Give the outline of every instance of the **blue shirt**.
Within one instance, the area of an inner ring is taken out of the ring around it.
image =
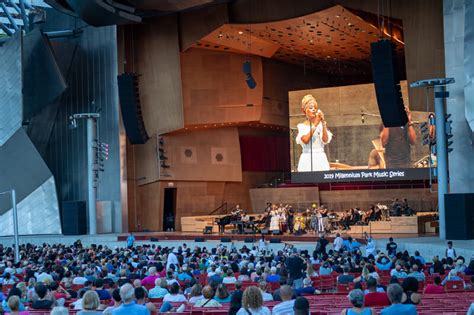
[[[134,302],[133,302],[129,304],[123,304],[117,308],[112,311],[112,315],[150,315],[150,313],[146,307],[141,305],[138,305]]]
[[[132,235],[129,235],[127,239],[127,246],[133,246],[135,239],[136,238]]]
[[[279,282],[280,278],[280,276],[275,274],[276,275],[268,275],[266,281],[269,282]]]
[[[181,274],[178,274],[177,278],[180,282],[181,281],[191,280],[192,278],[189,274],[185,273],[180,273]]]
[[[381,310],[381,315],[417,315],[417,311],[415,306],[410,304],[394,304],[390,306],[385,308]]]
[[[420,260],[420,261],[424,266],[425,262],[425,259],[421,256],[414,256],[415,260]]]

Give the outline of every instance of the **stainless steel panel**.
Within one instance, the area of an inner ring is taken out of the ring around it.
[[[25,198],[17,204],[18,212],[19,234],[23,235],[40,234],[61,234],[61,228],[55,183],[54,179],[52,176]],[[13,234],[13,225],[12,210],[10,209],[0,216],[0,236],[8,236]],[[3,195],[3,198],[9,198],[9,195]]]
[[[0,47],[0,133],[0,147],[21,127],[22,119],[22,97],[21,93],[22,81],[22,39],[21,32],[17,32],[6,44]]]
[[[464,70],[465,84],[464,88],[465,106],[465,113],[466,119],[472,132],[474,132],[474,3],[471,1],[465,1],[464,24]]]
[[[79,20],[61,13],[55,10],[47,10],[48,18],[43,28],[44,32],[75,28],[82,28],[83,33],[75,38],[66,38],[53,41],[52,45],[59,65],[63,72],[68,88],[62,95],[49,142],[49,149],[45,158],[58,184],[58,195],[60,201],[80,200],[87,200],[86,171],[86,134],[85,125],[82,121],[78,121],[78,129],[69,130],[69,116],[76,113],[92,112],[100,108],[99,131],[99,140],[109,144],[109,157],[97,183],[97,199],[120,203],[120,154],[119,131],[119,110],[117,84],[117,38],[115,26],[99,27],[92,27]],[[120,216],[122,207],[114,207],[115,215]]]

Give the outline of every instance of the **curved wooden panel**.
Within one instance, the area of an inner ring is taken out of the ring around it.
[[[257,83],[257,88],[249,89],[245,81],[245,76],[241,69],[244,61],[248,60],[248,56],[200,49],[191,49],[181,54],[182,81],[184,116],[185,125],[222,123],[253,121],[260,120],[263,95],[262,63],[260,58],[254,56],[250,57],[253,76]]]

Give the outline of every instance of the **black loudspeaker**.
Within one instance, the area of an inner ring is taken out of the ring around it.
[[[220,238],[222,239],[220,240],[222,243],[226,243],[231,242],[231,239],[226,237],[222,237],[224,238]]]
[[[133,73],[125,73],[118,76],[118,85],[120,104],[123,120],[127,136],[131,144],[145,144],[149,138],[145,126],[143,119],[139,97],[138,76]]]
[[[206,226],[203,231],[204,234],[212,234],[213,227],[211,226]]]
[[[270,243],[281,243],[281,239],[276,238],[272,238],[271,240],[270,238]]]
[[[408,122],[408,118],[404,106],[400,87],[399,68],[396,61],[395,45],[390,40],[381,40],[371,44],[371,57],[373,76],[378,106],[383,123],[385,127],[397,127],[404,126]]]
[[[197,242],[205,242],[205,239],[202,237],[196,237],[194,241]]]
[[[445,194],[445,210],[446,232],[446,238],[448,239],[461,240],[474,239],[474,193],[468,193],[464,194],[460,193],[454,194]]]
[[[253,238],[245,238],[244,241],[246,243],[254,243],[255,241],[255,239]]]
[[[157,242],[160,240],[157,238],[152,237],[151,239],[150,237],[150,241],[153,242]]]
[[[62,211],[61,215],[62,221],[62,231],[64,235],[83,235],[87,234],[87,218],[86,209],[87,209],[85,201],[66,201],[62,203]]]

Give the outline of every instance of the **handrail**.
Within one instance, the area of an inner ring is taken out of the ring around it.
[[[227,202],[225,202],[223,203],[219,206],[209,213],[209,215],[213,215],[214,213],[218,211],[221,212],[221,211],[224,207],[224,211],[228,212],[227,211],[227,204],[228,206]]]

